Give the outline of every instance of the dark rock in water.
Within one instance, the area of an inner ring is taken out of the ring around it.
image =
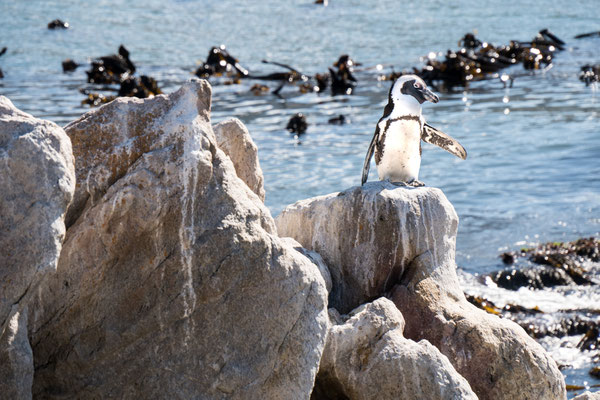
[[[586,83],[586,86],[591,83],[600,81],[600,64],[594,65],[587,64],[581,67],[581,71],[579,74],[579,78],[581,81]]]
[[[346,118],[345,116],[340,114],[339,116],[331,118],[328,121],[329,124],[338,125],[344,125],[346,122]]]
[[[557,321],[549,323],[546,321],[540,320],[531,315],[527,315],[520,313],[515,313],[507,317],[518,323],[529,335],[537,339],[549,336],[561,338],[561,337],[587,334],[590,330],[597,329],[597,322],[592,319],[596,316],[591,317],[584,315],[576,315],[571,312],[559,312],[554,315]]]
[[[117,54],[101,57],[93,61],[92,60],[91,70],[86,72],[88,76],[88,82],[92,83],[103,84],[120,83],[122,80],[135,73],[136,67],[130,59],[129,56],[129,51],[121,44]]]
[[[535,289],[540,289],[563,285],[567,285],[575,283],[564,270],[551,267],[538,267],[536,268],[530,268],[503,270],[491,275],[491,279],[500,287],[511,290],[517,290],[522,287],[527,287]]]
[[[130,77],[121,82],[121,86],[118,93],[118,96],[146,98],[162,93],[161,89],[158,86],[157,82],[154,78],[143,75],[140,78]]]
[[[79,65],[71,59],[67,59],[62,62],[63,73],[64,72],[65,73],[75,71]]]
[[[596,32],[591,32],[577,35],[573,38],[578,39],[594,37],[600,37],[600,31],[594,31]]]
[[[543,244],[535,248],[522,249],[518,252],[506,252],[500,256],[505,264],[513,264],[520,258],[526,258],[531,262],[539,265],[542,267],[526,267],[500,271],[490,275],[493,281],[503,288],[514,290],[524,286],[536,289],[571,284],[583,285],[594,284],[587,276],[587,272],[583,267],[583,262],[587,260],[595,262],[600,261],[600,240],[593,238],[583,238],[569,243],[556,242]]]
[[[302,134],[307,130],[308,125],[305,117],[302,113],[298,113],[291,117],[286,127],[287,130],[293,133]]]
[[[600,379],[600,367],[594,367],[590,369],[589,374],[593,377]]]
[[[70,25],[68,25],[70,24],[59,19],[56,19],[47,24],[48,29],[54,30],[55,29],[68,29]]]
[[[195,75],[201,78],[207,78],[214,75],[218,76],[223,74],[223,73],[235,71],[239,76],[248,76],[249,74],[248,70],[241,66],[236,58],[230,55],[225,46],[222,45],[218,47],[212,47],[209,52],[207,59],[195,72]]]

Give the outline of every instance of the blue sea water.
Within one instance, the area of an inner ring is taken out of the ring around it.
[[[548,28],[567,43],[566,50],[557,53],[551,68],[530,72],[518,65],[505,70],[515,78],[513,87],[507,88],[496,78],[440,94],[439,104],[426,103],[422,109],[427,121],[458,139],[470,153],[464,162],[436,147],[424,144],[420,181],[441,188],[455,207],[460,219],[456,256],[466,287],[493,297],[495,291],[479,287],[471,277],[501,268],[498,253],[539,242],[571,240],[600,233],[600,95],[597,85],[587,86],[578,80],[579,68],[587,63],[600,63],[600,38],[574,40],[576,34],[600,30],[597,0],[559,1],[512,0],[501,2],[393,1],[330,0],[328,7],[313,5],[311,0],[277,1],[272,0],[170,1],[19,1],[0,0],[0,47],[9,47],[0,62],[6,78],[0,80],[0,94],[8,96],[19,109],[64,125],[90,109],[81,104],[80,88],[87,88],[85,66],[70,74],[62,74],[61,62],[68,57],[85,64],[95,57],[115,53],[120,44],[127,46],[140,74],[153,76],[166,93],[174,90],[191,76],[199,60],[205,59],[210,47],[222,44],[252,72],[273,72],[280,69],[260,63],[264,58],[286,63],[307,74],[323,73],[343,53],[363,64],[356,70],[358,82],[354,95],[301,94],[296,86],[285,86],[280,99],[270,94],[255,96],[249,90],[254,81],[229,86],[213,80],[213,122],[236,116],[245,123],[257,144],[267,192],[266,203],[274,215],[296,200],[341,190],[359,184],[364,154],[387,99],[390,82],[379,80],[378,63],[385,73],[422,66],[422,56],[458,48],[457,42],[466,32],[475,32],[480,39],[496,44],[531,40],[540,29]],[[297,139],[284,129],[288,120],[296,111],[306,114],[310,125],[307,132]],[[570,384],[600,383],[587,375],[588,361],[566,372]],[[540,293],[497,294],[497,299],[511,296],[543,306],[553,301]],[[600,292],[594,289],[563,301],[600,305]],[[48,31],[46,24],[57,17],[71,23],[68,30]],[[343,113],[350,122],[341,126],[328,125],[327,119]]]

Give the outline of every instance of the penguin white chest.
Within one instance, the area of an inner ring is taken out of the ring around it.
[[[414,180],[418,180],[421,158],[420,152],[421,128],[419,121],[411,120],[398,120],[390,123],[385,132],[385,137],[381,138],[383,140],[382,153],[377,164],[377,169],[380,180],[389,180],[393,182],[410,182]],[[387,122],[382,120],[380,129],[385,129]]]

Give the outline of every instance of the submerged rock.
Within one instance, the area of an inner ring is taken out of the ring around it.
[[[564,399],[566,395],[564,380],[556,364],[545,351],[516,324],[485,313],[467,302],[459,286],[454,258],[458,218],[452,206],[439,189],[425,187],[417,188],[399,188],[387,182],[373,182],[341,192],[301,201],[287,207],[276,219],[279,234],[293,237],[304,246],[321,254],[331,272],[333,285],[328,304],[345,313],[359,305],[391,292],[392,299],[406,320],[405,336],[415,341],[426,339],[447,356],[454,367],[466,379],[480,399]]]
[[[571,242],[553,242],[542,244],[534,248],[524,248],[517,252],[506,252],[500,256],[505,264],[518,264],[511,269],[499,271],[489,275],[492,280],[499,286],[507,289],[516,290],[522,287],[537,289],[565,285],[589,285],[594,283],[590,278],[584,265],[585,261],[600,262],[600,240],[596,238],[584,238]],[[532,267],[520,265],[520,261],[524,259],[539,266]]]
[[[218,146],[229,156],[233,163],[237,174],[263,202],[265,198],[264,179],[258,156],[258,149],[247,129],[241,121],[236,118],[232,118],[215,125],[213,128],[217,141]]]
[[[0,96],[0,295],[0,378],[0,397],[18,399],[31,397],[31,384],[33,377],[33,359],[27,335],[27,316],[25,310],[39,283],[55,270],[65,234],[64,215],[73,195],[75,180],[71,143],[63,130],[54,123],[38,119],[17,109],[6,97]]]
[[[259,198],[239,179],[229,158],[219,149],[210,124],[210,87],[206,81],[191,81],[174,93],[148,99],[122,98],[88,113],[67,127],[76,160],[78,182],[74,201],[69,210],[68,232],[55,276],[40,287],[35,306],[30,308],[30,333],[35,360],[34,396],[48,398],[237,398],[308,399],[325,341],[327,326],[325,283],[316,265],[277,236],[273,219]]]
[[[403,337],[404,319],[393,303],[389,299],[381,298],[356,309],[336,323],[330,328],[315,387],[311,400],[348,398],[353,400],[366,399],[429,399],[477,399],[466,380],[456,372],[446,357],[424,339],[418,343]],[[334,321],[338,318],[335,310],[331,308],[330,313]]]

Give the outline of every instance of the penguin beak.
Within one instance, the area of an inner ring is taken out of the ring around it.
[[[439,97],[432,92],[429,88],[425,87],[424,88],[420,90],[422,95],[425,100],[430,101],[434,103],[438,103],[439,101]]]

